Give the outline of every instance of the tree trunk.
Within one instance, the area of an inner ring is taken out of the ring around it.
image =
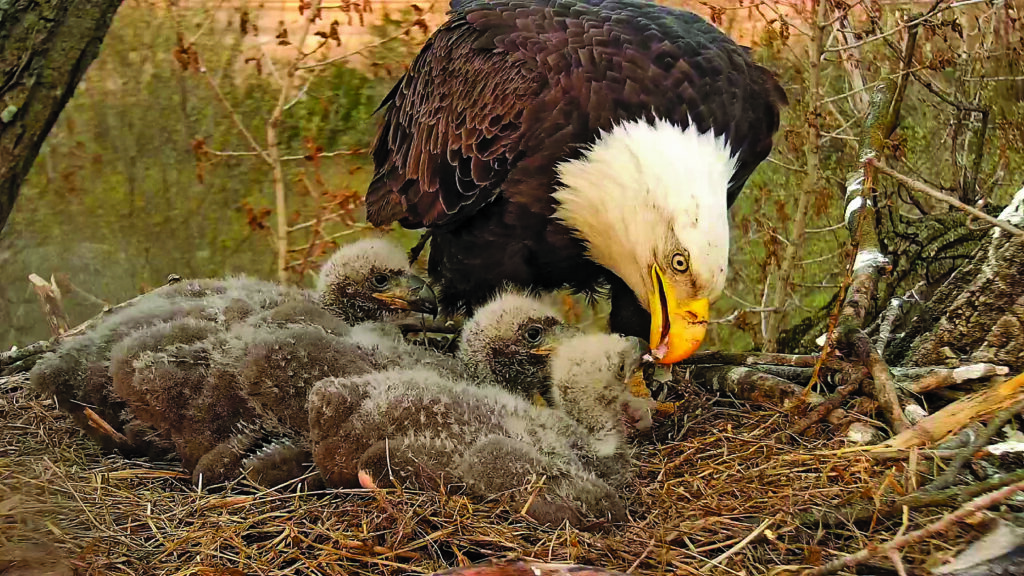
[[[2,231],[12,210],[22,183],[33,163],[43,142],[89,66],[96,57],[121,0],[13,0],[0,3],[0,231]]]
[[[903,215],[892,205],[899,201],[894,193],[883,195],[882,208],[876,212],[876,222],[881,250],[891,262],[893,268],[879,286],[874,311],[867,319],[869,324],[889,305],[892,298],[904,296],[914,288],[914,300],[903,302],[908,323],[923,308],[915,299],[927,300],[962,266],[969,266],[982,240],[991,234],[991,230],[975,229],[964,213],[958,211],[940,212],[923,217],[909,217]],[[792,353],[814,353],[819,347],[814,341],[828,329],[829,317],[836,305],[834,296],[815,312],[782,333],[780,350]],[[987,207],[985,211],[997,216],[999,207]],[[904,353],[910,342],[903,339]],[[875,335],[874,325],[868,334]]]
[[[953,274],[926,306],[925,312],[915,319],[908,330],[894,346],[893,356],[905,366],[940,365],[952,360],[967,359],[972,362],[987,362],[1008,366],[1012,372],[1024,372],[1024,249],[1024,240],[999,229],[990,230],[970,260]],[[999,217],[1015,225],[1024,223],[1024,189],[1021,189]]]

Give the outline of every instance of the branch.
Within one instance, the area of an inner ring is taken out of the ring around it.
[[[143,293],[129,300],[103,310],[88,320],[63,333],[48,340],[40,341],[22,348],[0,353],[0,366],[3,370],[0,376],[7,376],[19,372],[18,367],[23,366],[34,357],[49,352],[56,350],[62,341],[81,334],[97,324],[103,319],[117,311],[131,306],[149,293]],[[168,284],[181,280],[175,275],[171,275],[168,279]]]
[[[17,200],[21,187],[42,146],[79,82],[97,56],[121,0],[93,0],[88,2],[4,2],[0,11],[0,61],[0,166],[0,232],[4,228]]]
[[[302,49],[314,21],[320,13],[321,0],[312,0],[305,21],[297,46],[297,55],[287,69],[276,105],[266,125],[267,157],[272,169],[273,182],[275,195],[276,227],[275,233],[276,241],[278,277],[280,282],[287,283],[289,274],[288,251],[288,229],[286,195],[282,162],[278,142],[278,131],[286,105],[297,84],[297,72],[304,56]]]
[[[895,377],[902,382],[907,382],[901,385],[912,393],[919,394],[971,381],[979,380],[996,376],[1006,376],[1009,372],[1009,367],[983,363],[977,363],[954,368],[934,367],[923,367],[897,368],[893,369]]]
[[[954,198],[906,176],[880,163],[875,158],[866,160],[879,171],[897,180],[912,190],[923,193],[935,199],[946,203],[1019,237],[1024,237],[1024,232],[1007,221],[995,218]]]
[[[870,371],[872,378],[872,385],[869,390],[873,398],[877,401],[882,412],[888,422],[898,434],[911,428],[905,416],[897,393],[894,379],[888,366],[877,351],[864,331],[849,324],[845,324],[838,329],[839,342]]]
[[[263,152],[221,151],[203,147],[203,152],[214,156],[233,157],[244,157],[261,155]],[[326,152],[317,154],[317,158],[340,156],[364,155],[368,150],[364,148],[356,148],[354,149],[343,149],[330,152]],[[279,159],[283,162],[287,161],[310,160],[310,154],[301,155],[283,156]]]
[[[844,402],[847,397],[860,388],[867,376],[866,371],[862,371],[849,377],[849,382],[839,387],[834,394],[830,396],[812,410],[802,419],[788,429],[789,434],[800,435],[809,428],[823,419],[831,412],[836,409]]]
[[[243,135],[253,149],[255,154],[259,155],[263,160],[269,163],[271,162],[270,158],[265,150],[260,146],[241,120],[230,103],[221,91],[216,81],[208,73],[208,69],[203,63],[197,51],[196,56],[200,73],[206,78],[207,82],[214,92],[217,99],[229,114],[238,129]]]
[[[895,102],[902,103],[910,75],[913,69],[913,59],[915,51],[918,34],[918,25],[911,25],[908,29],[907,39],[903,51],[901,59],[901,69],[897,80],[897,84],[894,99]],[[895,116],[892,120],[894,127],[899,115],[898,108],[895,112]]]
[[[738,399],[785,408],[799,401],[804,391],[803,387],[782,379],[751,368],[735,366],[706,366],[698,367],[692,366],[688,368],[694,382],[708,390],[733,396]]]
[[[891,501],[879,507],[874,501],[863,504],[858,504],[838,509],[819,510],[798,515],[795,520],[800,525],[821,528],[866,521],[875,518],[889,518],[899,514],[903,508],[914,510],[961,504],[969,499],[1018,482],[1024,482],[1024,470],[1019,470],[967,486],[932,492],[918,491]],[[906,457],[904,452],[891,452],[885,453],[870,453],[870,457],[884,459],[891,458],[898,454],[902,457]],[[948,451],[926,453],[922,451],[921,456],[941,457],[946,455]]]
[[[982,391],[968,395],[946,406],[937,412],[924,418],[909,429],[873,448],[882,450],[894,448],[904,449],[916,446],[926,445],[939,440],[961,429],[972,421],[1007,408],[1024,398],[1024,373],[1010,380],[997,383]]]
[[[819,173],[821,134],[821,49],[823,41],[823,23],[827,0],[813,0],[815,19],[810,49],[811,71],[809,82],[809,95],[811,106],[806,118],[811,130],[810,138],[806,151],[806,171],[803,184],[800,191],[791,235],[792,241],[787,244],[779,269],[779,276],[775,288],[770,307],[776,310],[769,315],[765,331],[764,351],[769,352],[776,352],[787,298],[791,292],[790,283],[795,267],[794,263],[800,255],[806,233],[806,220],[812,197],[819,186]]]
[[[991,440],[1007,423],[1024,410],[1024,400],[1019,402],[997,414],[980,434],[976,437],[972,443],[962,449],[958,454],[956,458],[940,477],[921,490],[924,492],[934,492],[953,486],[960,471],[972,456],[987,445]]]
[[[892,36],[902,29],[918,25],[922,23],[932,16],[942,11],[956,6],[954,4],[941,9],[938,7],[947,0],[943,0],[934,4],[931,10],[918,18],[878,35],[867,38],[849,45],[833,48],[826,48],[824,52],[837,52],[854,48]]]
[[[873,94],[859,148],[862,165],[849,176],[846,194],[846,221],[856,253],[850,272],[851,279],[835,325],[836,343],[871,371],[873,378],[872,396],[878,401],[888,422],[894,431],[899,433],[910,428],[899,402],[891,372],[863,329],[866,316],[874,301],[880,274],[890,268],[889,261],[881,251],[877,233],[873,202],[873,159],[882,153],[886,141],[895,129],[902,101],[896,99],[896,88],[890,79],[886,79]],[[827,353],[830,338],[826,340],[822,356]]]
[[[424,26],[422,18],[418,18],[412,24],[390,36],[386,37],[347,53],[319,62],[308,64],[304,64],[297,67],[298,70],[311,69],[326,66],[341,61],[346,60],[352,57],[360,54],[367,50],[378,47],[384,44],[395,40],[407,34],[412,30]],[[424,12],[428,13],[432,12],[434,7],[433,1]]]
[[[771,365],[813,368],[819,359],[819,355],[795,355],[772,353],[733,353],[713,351],[706,351],[696,353],[681,362],[680,366],[695,365],[722,364],[729,365],[752,366],[764,364]]]
[[[820,568],[803,572],[805,576],[822,576],[834,573],[863,563],[876,555],[886,555],[891,551],[898,550],[910,545],[918,543],[934,535],[949,529],[956,523],[967,519],[979,512],[997,505],[1024,489],[1024,482],[1019,482],[976,499],[963,506],[954,512],[943,517],[939,520],[921,529],[894,539],[882,546],[871,546],[855,554],[834,561]]]

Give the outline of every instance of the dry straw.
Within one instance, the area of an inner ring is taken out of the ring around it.
[[[928,480],[908,471],[904,460],[873,460],[863,454],[836,454],[839,443],[778,442],[791,417],[689,392],[683,398],[679,417],[662,425],[636,452],[637,477],[626,493],[633,519],[627,527],[603,533],[538,528],[500,499],[480,505],[460,497],[393,491],[374,494],[363,491],[296,494],[294,490],[262,491],[240,484],[222,492],[196,491],[173,464],[157,465],[101,455],[52,404],[26,391],[24,376],[0,379],[0,569],[36,562],[62,562],[67,574],[144,574],[230,576],[245,574],[417,574],[492,559],[519,557],[544,562],[573,562],[638,574],[788,574],[822,563],[931,523],[957,505],[916,510],[889,518],[876,517],[855,525],[822,526],[806,521],[826,509],[857,504],[879,507]],[[959,523],[945,534],[903,550],[904,563],[918,567],[955,553],[973,530]],[[929,471],[932,464],[921,458],[916,471]]]

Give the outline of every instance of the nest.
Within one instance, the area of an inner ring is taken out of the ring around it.
[[[225,491],[196,490],[176,465],[131,461],[101,454],[54,404],[29,392],[25,375],[0,379],[0,574],[200,574],[204,575],[281,574],[394,574],[427,573],[488,560],[519,558],[541,562],[570,562],[637,574],[791,574],[925,525],[946,514],[955,504],[907,511],[901,516],[828,526],[806,521],[829,509],[904,495],[928,479],[919,465],[912,471],[903,460],[878,461],[861,454],[836,454],[840,441],[798,444],[774,440],[792,419],[786,413],[705,395],[697,389],[679,391],[679,413],[636,442],[636,478],[626,493],[632,521],[625,526],[597,533],[539,527],[499,498],[483,503],[456,496],[408,492],[351,490],[304,493],[293,488],[267,491],[240,483]],[[960,523],[938,540],[927,540],[903,550],[903,560],[912,572],[956,554],[980,529]],[[885,559],[860,566],[863,574],[895,573]]]

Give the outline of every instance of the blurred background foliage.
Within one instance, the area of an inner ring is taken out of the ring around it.
[[[379,120],[372,113],[441,18],[447,6],[400,1],[330,4],[302,47],[296,45],[302,26],[298,1],[233,2],[200,0],[155,3],[129,0],[120,8],[103,48],[40,153],[0,244],[0,349],[48,337],[48,329],[27,275],[62,275],[74,287],[64,300],[72,326],[115,303],[162,284],[169,274],[196,277],[243,273],[269,279],[277,278],[273,177],[270,165],[257,157],[243,127],[261,147],[288,68],[304,50],[303,63],[334,62],[300,71],[298,92],[288,96],[278,134],[282,162],[288,203],[290,280],[312,286],[317,265],[334,246],[376,231],[365,226],[360,200],[373,170],[368,153]],[[790,100],[771,160],[760,167],[733,208],[732,266],[725,296],[714,306],[707,346],[738,351],[764,345],[771,314],[780,314],[781,348],[795,350],[816,336],[847,271],[849,235],[843,223],[846,173],[856,165],[858,132],[875,82],[900,70],[908,13],[937,9],[920,30],[901,120],[888,161],[901,172],[995,214],[1021,184],[1020,160],[1024,150],[1024,83],[1016,7],[1006,1],[914,2],[827,2],[821,22],[824,56],[817,66],[809,56],[818,2],[760,2],[725,0],[718,2],[666,2],[698,11],[754,50],[755,59],[779,73]],[[945,215],[947,207],[882,180],[881,219],[912,223]],[[953,253],[939,272],[914,270],[891,281],[884,294],[898,293],[930,273],[938,283],[970,253],[968,247]],[[787,245],[797,247],[781,310],[771,307]],[[807,194],[806,234],[793,236],[800,194]],[[567,298],[572,315],[599,320],[603,311]],[[965,226],[965,218],[936,219],[945,231]],[[820,169],[809,185],[806,170],[811,154],[816,155]],[[412,246],[419,231],[396,231],[403,244]],[[946,244],[966,241],[954,233]],[[820,91],[810,90],[815,73]]]

